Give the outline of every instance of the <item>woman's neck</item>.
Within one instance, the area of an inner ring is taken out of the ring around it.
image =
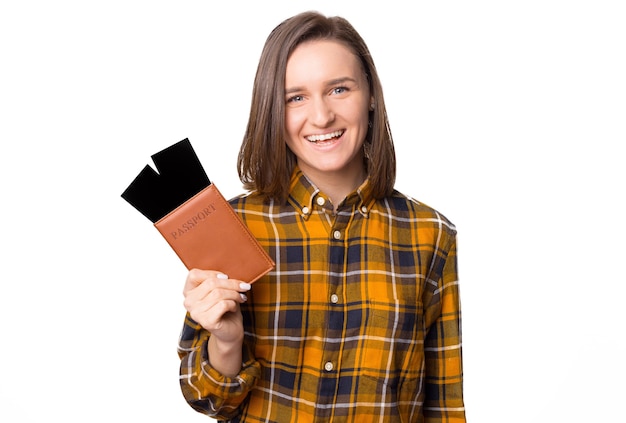
[[[352,192],[356,189],[363,183],[367,176],[365,170],[362,166],[351,171],[331,172],[320,172],[309,169],[301,169],[306,176],[325,194],[329,197],[335,211],[337,210],[337,206]]]

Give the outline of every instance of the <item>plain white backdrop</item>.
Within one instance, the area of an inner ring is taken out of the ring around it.
[[[185,404],[178,386],[177,338],[183,321],[182,288],[187,271],[148,221],[119,196],[155,152],[189,137],[210,177],[227,198],[241,192],[235,161],[247,118],[252,83],[263,42],[272,28],[290,15],[311,9],[348,18],[369,44],[382,80],[398,157],[398,189],[440,210],[458,226],[464,339],[465,395],[468,420],[475,423],[579,421],[622,421],[626,354],[624,304],[624,143],[626,139],[626,15],[621,1],[447,1],[431,2],[249,1],[62,1],[3,2],[0,6],[0,163],[2,247],[0,274],[0,420],[5,422],[208,421]]]

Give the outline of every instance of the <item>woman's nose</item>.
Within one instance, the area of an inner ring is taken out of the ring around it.
[[[311,115],[311,119],[313,124],[320,127],[325,127],[334,121],[335,116],[333,111],[326,99],[321,99],[313,100]]]

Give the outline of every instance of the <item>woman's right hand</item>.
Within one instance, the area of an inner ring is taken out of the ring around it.
[[[192,269],[188,273],[183,292],[184,296],[184,305],[192,319],[204,327],[215,338],[224,344],[242,343],[243,339],[243,320],[239,305],[248,299],[243,292],[250,290],[250,284],[234,279],[230,279],[225,275],[216,271]]]

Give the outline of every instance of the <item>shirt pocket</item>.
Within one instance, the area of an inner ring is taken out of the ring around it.
[[[413,378],[419,375],[422,367],[424,330],[423,325],[423,306],[421,302],[405,303],[394,301],[371,299],[368,303],[364,341],[360,364],[361,374],[366,377],[372,378],[389,387],[394,388],[405,378]]]

